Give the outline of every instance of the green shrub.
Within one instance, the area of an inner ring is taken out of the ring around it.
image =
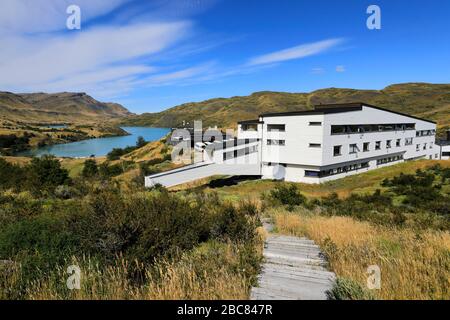
[[[301,194],[295,184],[278,184],[274,189],[269,192],[269,198],[274,202],[283,205],[287,205],[290,209],[294,206],[298,206],[306,203],[306,197]]]
[[[84,166],[82,172],[82,176],[86,178],[88,178],[95,177],[98,173],[98,169],[96,161],[93,159],[89,159],[84,162]]]
[[[370,292],[355,281],[351,279],[347,278],[338,277],[332,289],[326,292],[327,298],[330,300],[374,300],[374,297],[371,292]]]
[[[33,158],[30,164],[27,168],[28,170],[28,180],[27,178],[28,185],[31,190],[36,193],[41,193],[45,191],[53,193],[57,186],[66,184],[70,183],[69,175],[67,170],[62,168],[60,162],[53,156],[49,156],[47,155],[40,158]]]

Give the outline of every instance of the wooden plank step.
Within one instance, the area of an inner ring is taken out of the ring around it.
[[[264,252],[264,256],[268,262],[276,261],[281,264],[292,265],[290,266],[307,265],[315,265],[322,266],[326,265],[326,262],[322,259],[310,258],[302,256],[292,256],[284,254],[280,254],[275,252]]]
[[[287,285],[284,283],[274,282],[278,285],[272,285],[266,281],[259,283],[260,292],[269,292],[273,295],[280,296],[287,296],[297,300],[327,300],[326,291],[330,289],[325,286],[310,285],[306,284],[302,284],[298,286]]]
[[[269,263],[265,263],[262,268],[262,271],[269,270],[278,270],[288,272],[298,272],[307,274],[311,274],[313,276],[334,277],[335,277],[335,273],[325,270],[327,269],[315,269],[310,267],[312,266],[296,267],[288,266],[288,265]]]
[[[333,281],[332,279],[328,278],[319,277],[315,277],[308,275],[295,274],[291,274],[279,272],[262,272],[258,277],[259,280],[274,278],[287,279],[293,281],[309,282],[314,283],[322,284],[326,285]]]
[[[266,249],[265,253],[276,254],[284,256],[297,257],[305,258],[318,259],[322,260],[324,255],[320,253],[322,252],[306,252],[299,250],[276,248],[275,248],[270,247]]]

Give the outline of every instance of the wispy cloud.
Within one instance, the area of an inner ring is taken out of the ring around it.
[[[0,87],[13,90],[18,87],[24,90],[35,90],[45,84],[49,84],[47,88],[68,88],[75,83],[82,82],[83,76],[87,84],[94,76],[103,81],[116,79],[118,75],[127,76],[154,71],[154,67],[148,66],[144,67],[135,63],[135,59],[160,53],[181,39],[189,32],[190,24],[186,22],[169,22],[165,23],[152,23],[133,25],[122,27],[105,27],[92,29],[70,35],[46,35],[30,37],[22,36],[15,36],[4,38],[1,44],[14,50],[0,51]]]
[[[321,74],[325,73],[325,70],[323,68],[317,67],[319,68],[312,68],[311,71],[312,74]]]
[[[337,65],[335,70],[337,71],[335,72],[341,73],[346,71],[345,66],[341,65]]]
[[[133,0],[113,0],[103,1],[81,0],[21,0],[2,0],[0,14],[0,33],[35,33],[55,31],[64,29],[66,25],[66,20],[68,16],[66,10],[69,5],[76,4],[82,8],[82,18],[84,23],[88,22],[92,19],[109,13],[120,6]]]
[[[335,38],[312,43],[304,44],[282,50],[259,56],[253,58],[249,61],[248,65],[257,65],[273,63],[291,60],[298,59],[318,54],[326,51],[342,43],[344,40],[339,38]]]
[[[207,51],[217,51],[217,46],[225,46],[237,41],[244,41],[241,36],[211,34],[197,29],[191,19],[193,15],[204,12],[219,0],[180,1],[176,0],[156,0],[152,1],[120,0],[97,1],[87,0],[0,0],[2,4],[0,15],[0,90],[19,92],[43,91],[48,92],[71,91],[83,91],[102,99],[122,98],[133,92],[154,87],[173,85],[181,86],[218,81],[231,77],[259,72],[264,69],[275,67],[281,62],[316,55],[335,48],[345,40],[337,38],[304,44],[248,59],[251,54],[229,63],[216,55],[207,55]],[[82,10],[82,29],[78,31],[66,31],[67,7],[75,2]],[[324,69],[316,68],[312,73],[322,73]]]

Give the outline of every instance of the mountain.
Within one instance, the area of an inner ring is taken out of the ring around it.
[[[87,121],[103,120],[133,115],[128,110],[119,104],[99,102],[90,96],[84,93],[71,93],[67,92],[51,94],[42,93],[20,94],[16,94],[8,92],[0,92],[0,117],[8,120],[28,122],[72,122],[77,123]]]
[[[364,102],[395,111],[409,114],[437,121],[440,128],[449,127],[450,123],[450,84],[408,83],[391,85],[381,90],[364,90],[331,88],[314,91],[310,93],[256,92],[248,96],[241,96],[229,98],[218,98],[196,103],[186,103],[158,113],[147,113],[140,115],[133,115],[122,120],[122,124],[162,127],[173,127],[180,126],[184,121],[192,123],[193,120],[203,120],[203,126],[235,127],[238,120],[254,119],[260,114],[270,112],[281,112],[313,109],[313,105],[335,103]]]

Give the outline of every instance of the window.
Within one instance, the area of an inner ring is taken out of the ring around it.
[[[438,158],[438,154],[435,154],[435,158],[437,159]]]
[[[375,146],[375,150],[380,150],[381,148],[381,141],[376,141]]]
[[[350,150],[349,153],[352,154],[357,153],[359,150],[358,146],[356,145],[358,144],[350,144],[349,149]]]
[[[340,146],[334,146],[333,151],[333,155],[336,156],[340,156],[341,154],[341,150],[342,146],[338,145]]]
[[[416,151],[420,151],[420,144],[417,144],[416,147]]]
[[[423,150],[426,150],[427,146],[427,143],[424,143]]]
[[[405,143],[406,146],[412,145],[413,143],[413,138],[406,138]]]
[[[429,149],[432,149],[433,147],[433,143],[431,142],[429,146]]]
[[[432,129],[434,130],[426,130],[416,131],[416,137],[429,136],[434,136],[436,134],[436,130]]]
[[[355,125],[331,125],[331,134],[347,134],[366,133],[375,132],[394,131],[403,130],[401,131],[410,130],[415,130],[415,123],[403,123],[399,124],[367,124],[361,125],[363,124]]]
[[[321,148],[321,144],[314,143],[310,143],[309,146],[311,148]]]
[[[400,147],[401,145],[401,139],[397,139],[396,142],[396,147]]]
[[[446,157],[449,156],[450,156],[450,152],[442,152],[442,156]]]
[[[357,163],[345,166],[335,168],[321,171],[320,170],[319,177],[325,177],[339,174],[347,172],[354,171],[365,168],[369,168],[369,163],[367,162],[363,162],[361,163]],[[305,174],[306,176],[306,172],[305,170]]]
[[[269,139],[268,141],[267,139],[267,145],[275,145],[284,146],[285,144],[285,140],[273,140]]]
[[[331,128],[331,134],[344,134],[346,132],[345,127],[346,126],[340,126],[332,125]]]
[[[400,161],[403,160],[403,155],[397,155],[399,156],[388,157],[380,159],[377,160],[377,165],[380,165],[392,162]]]
[[[387,140],[386,143],[386,148],[391,148],[391,140]]]
[[[320,126],[323,124],[320,122],[309,122],[309,126]]]
[[[257,124],[242,124],[241,127],[243,131],[257,131]]]
[[[320,171],[317,171],[305,170],[305,177],[319,177],[320,175]]]
[[[285,125],[275,124],[270,124],[267,126],[267,130],[270,132],[273,131],[284,132],[285,130]]]
[[[365,142],[363,145],[363,152],[368,152],[369,151],[369,147],[370,143],[369,142]]]

